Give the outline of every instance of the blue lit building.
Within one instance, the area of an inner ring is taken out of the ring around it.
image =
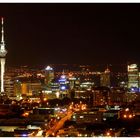
[[[62,75],[58,81],[59,81],[60,87],[60,91],[65,91],[69,89],[69,83],[65,75]]]

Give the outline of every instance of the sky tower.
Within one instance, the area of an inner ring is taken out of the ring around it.
[[[1,38],[0,51],[0,55],[1,69],[1,87],[0,91],[1,93],[4,92],[4,80],[5,66],[5,59],[7,52],[6,48],[5,50],[4,36],[4,29],[3,24],[4,26],[4,20],[2,16],[1,21]]]

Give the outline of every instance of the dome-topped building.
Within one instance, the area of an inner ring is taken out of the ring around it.
[[[45,68],[45,81],[46,85],[49,85],[54,78],[54,71],[52,67],[48,66]]]

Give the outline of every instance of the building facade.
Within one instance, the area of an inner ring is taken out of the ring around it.
[[[139,74],[138,65],[136,64],[132,64],[128,65],[128,70],[127,68],[128,74],[128,89],[132,92],[138,92],[139,90]]]
[[[100,76],[100,86],[110,87],[110,70],[108,68],[104,71],[106,72],[103,72]]]

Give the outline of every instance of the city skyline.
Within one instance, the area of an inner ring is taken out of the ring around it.
[[[54,4],[48,3],[42,4],[36,3],[26,4],[13,4],[0,4],[0,10],[1,16],[5,17],[5,38],[6,48],[8,49],[8,53],[6,61],[8,65],[44,65],[48,63],[61,64],[65,63],[70,64],[111,64],[124,64],[129,61],[133,61],[140,62],[139,53],[140,49],[139,36],[140,27],[139,26],[139,17],[140,9],[139,11],[140,4],[94,4],[96,3],[78,4]]]
[[[140,10],[139,4],[79,3],[41,3],[9,3],[1,4],[0,5],[0,17],[1,21],[0,28],[1,33],[0,56],[1,67],[0,72],[0,137],[91,137],[140,137],[140,60],[139,56],[140,46],[139,40],[140,22],[139,18]]]

